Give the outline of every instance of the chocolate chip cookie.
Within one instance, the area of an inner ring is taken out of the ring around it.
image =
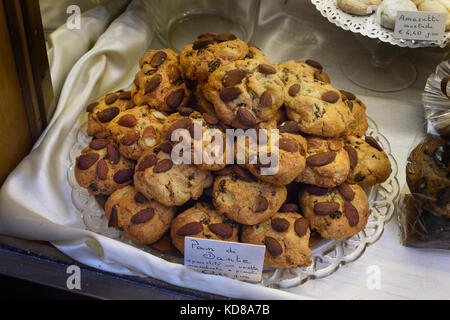
[[[88,126],[87,131],[88,135],[98,138],[108,138],[111,134],[108,125],[120,112],[132,108],[136,106],[131,99],[131,93],[128,91],[117,91],[119,92],[107,94],[101,101],[92,103],[87,106],[86,111],[89,112],[88,119]]]
[[[247,243],[266,246],[266,250],[264,262],[271,267],[280,268],[292,268],[308,266],[312,264],[311,251],[309,244],[310,233],[308,221],[299,214],[294,212],[286,212],[284,213],[277,213],[267,220],[252,226],[243,226],[241,241]]]
[[[198,238],[227,241],[238,242],[239,225],[222,215],[218,214],[210,204],[198,202],[191,208],[178,215],[172,222],[171,227],[171,238],[174,245],[180,252],[184,253],[184,239],[186,236]]]
[[[139,191],[149,199],[153,199],[167,206],[181,206],[191,199],[197,200],[202,194],[204,189],[210,187],[213,181],[212,175],[209,171],[201,170],[195,166],[190,164],[175,164],[171,158],[172,147],[167,143],[163,143],[148,150],[143,153],[136,166],[136,172],[134,176],[134,184]]]
[[[345,144],[344,148],[349,156],[351,169],[348,177],[347,182],[353,184],[359,184],[361,187],[366,188],[384,182],[390,175],[392,171],[390,161],[380,145],[373,137],[367,136],[363,139],[354,136],[350,136],[345,138]]]
[[[248,59],[233,62],[219,68],[211,74],[205,87],[203,93],[206,99],[213,104],[217,117],[227,125],[230,125],[236,128],[254,128],[260,122],[269,120],[275,117],[279,108],[283,103],[284,95],[283,91],[284,85],[277,75],[274,67],[270,64],[260,63],[258,60]]]
[[[221,34],[210,33],[200,35],[195,42],[184,47],[180,55],[180,63],[188,79],[198,81],[205,81],[213,71],[214,72],[219,67],[240,59],[242,59],[248,54],[249,49],[247,44],[232,34]]]
[[[436,136],[428,135],[411,153],[408,159],[406,170],[406,179],[410,190],[417,208],[428,211],[434,215],[450,218],[450,162],[450,146],[448,141]]]
[[[138,105],[142,105],[146,104],[155,109],[162,111],[173,112],[180,108],[186,106],[191,94],[190,90],[187,87],[184,79],[184,75],[178,60],[178,56],[172,49],[166,49],[162,50],[150,50],[144,54],[140,61],[140,70],[136,75],[131,94],[134,102]]]
[[[315,230],[324,238],[338,240],[349,237],[359,232],[366,226],[370,212],[369,205],[366,194],[362,188],[355,184],[351,185],[345,183],[335,188],[321,188],[314,186],[307,186],[299,193],[299,202],[303,215],[309,222],[311,228]]]
[[[111,121],[109,127],[112,137],[119,147],[119,150],[123,156],[130,159],[137,160],[145,150],[155,146],[163,140],[163,127],[166,120],[167,116],[161,112],[144,105],[121,112],[116,118]]]
[[[277,186],[257,180],[250,172],[243,168],[235,165],[231,174],[220,176],[216,176],[213,187],[213,203],[218,213],[223,214],[232,220],[247,225],[253,225],[266,220],[275,214],[285,201],[288,192],[284,186]]]
[[[344,148],[343,140],[338,138],[327,139],[316,137],[308,137],[307,140],[306,166],[302,173],[297,177],[296,181],[323,187],[334,187],[346,181],[350,171],[350,160],[348,155]]]
[[[120,188],[132,183],[134,171],[134,162],[127,159],[122,156],[113,141],[108,139],[94,139],[82,152],[80,156],[76,158],[75,171],[75,177],[80,186],[87,189],[90,194],[95,195],[108,195]]]
[[[117,190],[108,198],[105,207],[105,214],[108,220],[109,227],[113,227],[124,231],[127,237],[140,244],[152,244],[156,242],[168,231],[175,214],[175,207],[167,207],[153,200],[149,200],[132,186],[127,186]]]

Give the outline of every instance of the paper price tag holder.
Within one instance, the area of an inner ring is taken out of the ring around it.
[[[441,39],[444,35],[447,16],[447,13],[420,12],[406,11],[398,11],[397,13],[394,32],[394,37],[398,39],[413,40],[422,40],[433,41]]]
[[[198,238],[186,237],[185,240],[184,265],[189,268],[207,274],[221,275],[235,279],[259,282],[261,280],[264,262],[265,246],[224,241],[203,239]]]

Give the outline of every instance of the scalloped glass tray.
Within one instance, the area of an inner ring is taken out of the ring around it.
[[[366,247],[376,242],[383,233],[384,226],[393,216],[395,209],[395,200],[399,193],[399,186],[397,178],[397,163],[392,155],[389,142],[379,131],[374,121],[368,116],[369,127],[367,134],[375,138],[384,149],[390,160],[392,168],[392,174],[384,183],[366,190],[370,205],[370,214],[366,228],[350,238],[337,241],[323,239],[312,247],[312,265],[308,267],[289,269],[278,269],[265,266],[261,285],[277,288],[286,288],[298,286],[310,279],[324,278],[332,274],[342,265],[347,264],[359,258],[364,252]],[[72,188],[72,202],[79,212],[88,230],[128,244],[171,262],[183,264],[183,258],[159,252],[153,248],[135,243],[129,239],[121,232],[112,228],[108,228],[108,223],[103,210],[98,204],[93,196],[89,195],[86,189],[81,188],[75,179],[74,170],[75,159],[89,143],[91,139],[87,134],[87,121],[78,121],[77,138],[70,152],[69,157],[70,162],[67,173],[68,181]]]
[[[321,14],[330,22],[343,29],[358,33],[371,38],[376,38],[384,42],[403,47],[417,48],[420,47],[432,47],[437,46],[444,48],[448,43],[450,39],[450,32],[445,32],[441,40],[439,41],[424,41],[398,39],[394,38],[394,31],[382,27],[376,20],[375,13],[367,16],[357,16],[346,13],[337,6],[337,0],[311,0],[312,3]]]

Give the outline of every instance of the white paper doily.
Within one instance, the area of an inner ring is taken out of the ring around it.
[[[397,178],[397,164],[391,153],[389,142],[379,131],[374,121],[368,117],[369,128],[366,134],[375,138],[383,148],[389,158],[392,168],[392,172],[389,178],[383,184],[370,188],[367,192],[371,211],[366,228],[351,238],[337,241],[331,240],[322,240],[312,248],[312,265],[308,267],[292,269],[277,269],[265,266],[261,285],[277,288],[287,288],[297,286],[311,279],[323,278],[332,274],[342,265],[350,263],[360,257],[368,246],[376,242],[383,233],[385,223],[391,219],[395,210],[395,201],[399,193],[399,186]],[[121,232],[112,228],[108,228],[108,223],[103,210],[98,204],[94,197],[89,194],[86,189],[80,187],[75,178],[74,171],[75,159],[92,139],[86,134],[87,124],[85,120],[78,123],[77,134],[77,139],[69,154],[70,163],[67,174],[69,183],[72,187],[72,200],[74,205],[78,210],[88,230],[101,234],[110,238],[118,240],[148,252],[171,262],[183,264],[183,258],[162,253],[147,246],[137,244],[129,239]]]
[[[378,39],[384,42],[403,47],[417,48],[420,47],[431,47],[435,46],[446,47],[450,39],[450,32],[445,32],[441,40],[439,41],[423,41],[398,39],[394,38],[394,32],[381,26],[376,20],[375,13],[368,16],[357,16],[346,13],[337,6],[337,0],[311,0],[312,3],[320,13],[332,23],[343,29],[358,33],[368,37]]]

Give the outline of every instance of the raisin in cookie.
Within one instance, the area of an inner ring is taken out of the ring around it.
[[[245,167],[256,177],[260,180],[266,182],[279,186],[288,185],[298,177],[304,170],[306,162],[306,157],[307,141],[301,135],[289,133],[279,133],[278,138],[278,143],[274,142],[273,146],[271,142],[271,136],[270,131],[261,136],[263,137],[267,134],[267,140],[260,137],[256,152],[248,155]],[[267,161],[261,161],[260,154],[267,155]],[[273,159],[274,163],[268,162]]]
[[[184,47],[180,55],[180,63],[188,79],[198,81],[205,81],[213,71],[214,72],[219,67],[240,59],[243,59],[247,54],[249,50],[247,44],[233,35],[231,34],[219,34],[209,33],[209,34],[201,34],[195,42]]]
[[[221,176],[216,176],[213,187],[213,203],[218,213],[223,214],[233,221],[248,225],[253,225],[266,220],[276,213],[285,201],[288,192],[284,186],[277,186],[260,181],[255,178],[245,169],[235,165],[232,174]]]
[[[277,75],[274,67],[269,64],[260,63],[258,60],[249,59],[233,62],[219,68],[211,74],[205,87],[203,93],[207,100],[213,104],[217,117],[227,125],[231,125],[237,128],[253,128],[260,122],[269,120],[275,117],[284,100],[284,85]]]
[[[242,231],[241,242],[266,246],[266,251],[264,261],[268,266],[279,268],[292,268],[308,266],[312,263],[311,250],[309,246],[310,231],[308,221],[299,214],[293,212],[277,213],[269,219],[253,226],[244,226]]]
[[[359,232],[366,226],[370,212],[369,205],[366,194],[362,188],[356,184],[350,185],[345,183],[335,188],[329,189],[312,186],[307,186],[299,193],[299,201],[302,212],[304,216],[309,222],[311,228],[315,230],[324,238],[337,240],[349,237]]]
[[[167,207],[153,200],[148,200],[132,186],[127,186],[117,190],[108,198],[105,207],[105,214],[108,220],[109,227],[113,227],[124,231],[127,237],[140,244],[152,244],[159,240],[169,229],[175,214],[175,207]]]
[[[289,119],[297,122],[300,131],[309,134],[326,137],[336,137],[346,135],[352,118],[351,112],[344,100],[345,98],[340,91],[335,89],[329,84],[319,81],[311,81],[305,80],[299,83],[287,83],[284,94],[284,101],[287,111],[287,115]]]
[[[284,83],[286,85],[287,93],[291,95],[295,92],[300,90],[301,83],[304,81],[314,82],[315,81],[319,81],[327,83],[330,83],[330,79],[328,75],[324,72],[321,64],[313,60],[300,61],[290,60],[285,62],[279,63],[274,65],[280,78]]]
[[[344,148],[343,140],[337,138],[331,139],[327,139],[316,137],[309,137],[307,140],[307,145],[306,166],[302,173],[297,177],[296,181],[323,187],[334,187],[346,181],[350,171],[350,160],[348,155]]]
[[[153,108],[163,111],[171,112],[175,111],[179,108],[186,106],[191,93],[189,89],[187,89],[183,73],[178,61],[178,56],[172,49],[165,49],[163,50],[150,50],[144,54],[140,61],[141,70],[137,73],[132,90],[133,101],[138,105],[146,104]]]
[[[390,175],[392,171],[390,162],[386,154],[376,140],[370,136],[366,136],[364,140],[360,138],[351,136],[345,138],[345,144],[344,148],[347,152],[349,156],[351,169],[348,177],[347,182],[353,184],[358,184],[362,187],[365,188],[384,182]]]
[[[127,110],[122,112],[110,122],[109,129],[113,138],[119,146],[119,150],[124,157],[135,160],[139,159],[143,152],[161,142],[163,138],[163,127],[166,120],[167,116],[161,112],[144,105]]]
[[[107,94],[101,101],[92,103],[87,107],[86,111],[89,112],[88,119],[88,126],[87,131],[88,135],[98,138],[108,138],[111,134],[108,125],[120,112],[135,107],[134,103],[131,99],[131,93],[128,91],[121,91],[114,93]]]
[[[191,237],[225,241],[238,242],[239,225],[236,223],[217,213],[211,205],[198,202],[192,208],[188,209],[180,214],[172,221],[171,228],[171,237],[173,245],[182,253],[184,253],[184,238],[187,236]]]
[[[182,205],[191,199],[197,200],[202,194],[204,189],[210,187],[213,181],[211,173],[207,171],[201,170],[195,166],[190,164],[174,164],[171,158],[172,149],[169,143],[163,143],[144,152],[136,166],[136,171],[134,177],[134,183],[138,190],[149,199],[153,199],[167,206],[178,206]]]
[[[360,137],[364,135],[368,128],[368,124],[366,114],[366,107],[363,102],[350,92],[344,90],[340,90],[341,94],[342,94],[342,98],[350,110],[352,116],[348,126],[347,135]]]
[[[450,218],[450,168],[450,146],[448,141],[436,136],[429,135],[411,152],[406,168],[406,179],[417,208],[428,211],[437,216],[442,216]]]
[[[134,169],[134,163],[120,155],[120,152],[112,140],[104,139],[94,139],[82,152],[80,156],[76,158],[75,173],[76,179],[80,186],[87,189],[91,195],[97,195],[99,194],[108,195],[116,190],[125,186],[131,183],[133,179]]]

